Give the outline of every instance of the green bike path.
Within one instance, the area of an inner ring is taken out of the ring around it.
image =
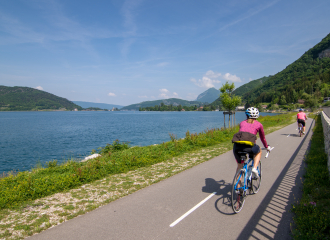
[[[266,151],[263,151],[262,164],[262,181],[260,191],[254,195],[248,195],[244,207],[240,213],[234,214],[231,208],[231,187],[236,167],[236,163],[231,151],[221,155],[172,177],[143,189],[95,210],[54,227],[31,237],[29,239],[153,239],[161,240],[166,239],[291,239],[292,214],[290,212],[291,204],[299,198],[301,189],[304,164],[303,159],[309,144],[313,122],[310,118],[306,123],[306,136],[298,137],[297,124],[292,124],[265,136],[270,146],[275,147],[267,159],[264,158]],[[262,145],[259,139],[257,144]]]

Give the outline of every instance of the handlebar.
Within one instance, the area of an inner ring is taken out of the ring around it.
[[[275,148],[273,147],[272,146],[268,152],[267,148],[262,148],[263,150],[267,150],[267,154],[266,154],[265,158],[268,158],[268,156],[270,152],[271,151]]]

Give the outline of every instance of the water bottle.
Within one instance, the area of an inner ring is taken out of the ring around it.
[[[252,172],[252,166],[249,166],[247,176],[248,180],[251,180]]]

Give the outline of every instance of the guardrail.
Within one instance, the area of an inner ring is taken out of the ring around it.
[[[325,152],[327,153],[328,157],[328,169],[330,173],[330,116],[330,108],[324,108],[321,114],[322,122],[322,124],[324,136]]]

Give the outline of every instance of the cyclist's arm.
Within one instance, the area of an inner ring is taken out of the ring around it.
[[[260,139],[263,144],[266,149],[268,146],[265,136],[264,129],[263,131],[263,126],[260,122],[259,135]]]

